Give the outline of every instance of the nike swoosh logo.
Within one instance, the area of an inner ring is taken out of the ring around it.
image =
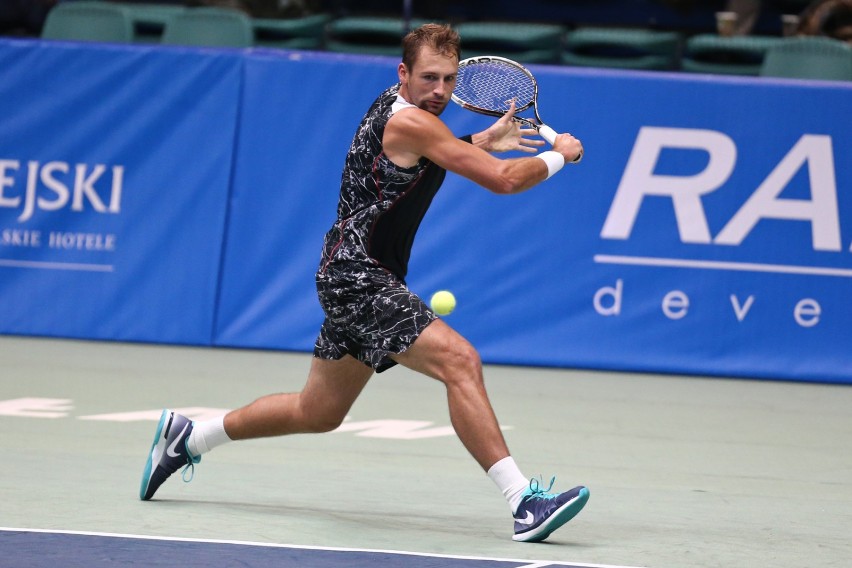
[[[527,513],[526,517],[522,520],[518,519],[515,519],[516,522],[520,524],[529,525],[533,523],[535,519],[534,515],[531,511],[527,511]]]
[[[181,456],[175,450],[184,433],[188,427],[190,423],[186,423],[182,431],[181,432],[167,449],[167,455],[173,458]]]

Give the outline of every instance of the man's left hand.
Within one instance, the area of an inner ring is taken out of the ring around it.
[[[487,151],[496,153],[516,150],[529,153],[537,153],[537,148],[546,144],[543,140],[531,137],[538,136],[537,130],[530,128],[521,128],[520,124],[513,119],[515,112],[515,101],[512,100],[508,112],[487,129],[473,136],[472,140],[475,145]]]

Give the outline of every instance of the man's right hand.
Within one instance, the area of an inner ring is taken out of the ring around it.
[[[553,150],[562,153],[566,163],[577,163],[582,159],[584,151],[581,141],[568,133],[558,134],[553,146]]]

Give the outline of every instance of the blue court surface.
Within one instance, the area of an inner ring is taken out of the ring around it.
[[[271,566],[329,568],[345,567],[414,568],[544,568],[548,567],[587,568],[603,565],[575,564],[547,561],[536,561],[420,554],[391,551],[342,549],[263,544],[259,543],[148,537],[129,535],[41,531],[6,528],[0,528],[0,557],[6,566],[22,568],[41,568],[46,566],[91,568],[119,566],[214,566],[267,567]]]

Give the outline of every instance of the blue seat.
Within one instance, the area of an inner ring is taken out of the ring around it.
[[[565,40],[565,49],[562,54],[561,62],[568,65],[645,70],[672,70],[678,67],[680,36],[675,32],[644,29],[584,27],[567,33]]]
[[[344,53],[354,53],[376,55],[402,56],[402,39],[405,33],[405,22],[400,18],[356,16],[338,18],[329,23],[326,29],[325,45],[328,51]],[[415,20],[410,23],[411,28],[415,28],[427,22],[420,20]]]
[[[688,72],[731,75],[754,76],[759,75],[762,63],[769,49],[776,44],[785,40],[779,37],[759,36],[742,36],[724,37],[713,34],[700,34],[690,38],[686,43],[684,55],[682,61],[682,69]]]
[[[852,47],[838,40],[822,37],[801,37],[787,39],[768,50],[760,71],[760,76],[791,78],[833,80],[852,81]]]
[[[167,23],[173,16],[186,10],[186,6],[179,4],[145,3],[129,3],[125,5],[129,12],[134,28],[134,43],[160,43]]]
[[[206,7],[186,9],[174,15],[166,22],[161,44],[175,45],[245,48],[254,45],[254,35],[251,20],[247,15],[240,11],[222,8]]]
[[[118,43],[130,43],[133,39],[133,25],[127,9],[122,6],[105,2],[99,2],[77,1],[57,4],[48,14],[42,30],[41,38],[51,40],[84,41],[94,41]]]
[[[549,24],[500,22],[485,22],[462,22],[456,28],[461,38],[462,58],[480,55],[489,55],[502,56],[523,63],[558,63],[562,46],[562,37],[565,31],[562,26]]]
[[[331,15],[323,14],[315,14],[302,17],[285,19],[255,18],[252,21],[255,37],[255,45],[267,47],[288,49],[321,50],[324,46],[324,39],[325,27],[331,19]]]

